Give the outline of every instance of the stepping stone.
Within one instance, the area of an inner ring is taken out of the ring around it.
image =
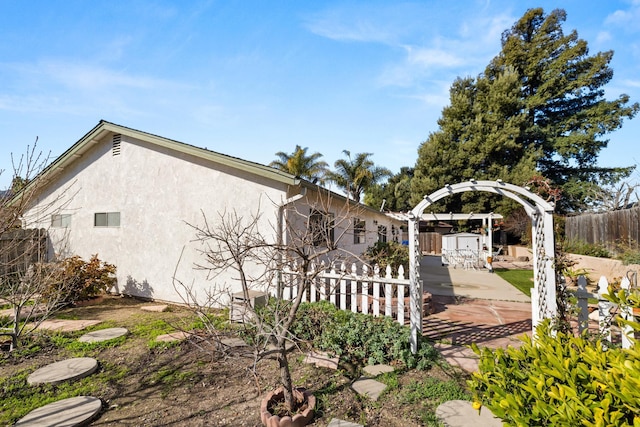
[[[99,320],[76,320],[54,319],[48,319],[41,323],[37,328],[40,329],[64,332],[69,332],[78,331],[98,324],[102,322]]]
[[[188,332],[182,331],[178,331],[166,334],[156,337],[155,341],[160,342],[167,342],[180,341],[184,340],[188,338],[190,334]]]
[[[328,427],[364,427],[363,425],[338,419],[334,418],[333,418],[328,425]]]
[[[315,364],[316,367],[324,367],[332,369],[337,370],[339,362],[339,358],[337,356],[333,358],[329,357],[326,352],[314,351],[310,351],[306,356],[304,362],[310,364]]]
[[[245,347],[247,346],[246,342],[239,338],[228,338],[220,340],[220,343],[227,347],[232,348]]]
[[[106,329],[99,330],[83,334],[79,339],[80,342],[92,343],[105,341],[121,337],[129,333],[126,328],[108,328]]]
[[[364,377],[362,377],[354,382],[351,387],[357,393],[362,396],[365,396],[374,401],[376,401],[382,393],[386,388],[386,385],[382,383],[375,380]]]
[[[295,344],[294,343],[290,341],[286,341],[285,344],[285,349],[288,353],[289,352],[295,348]],[[277,350],[277,346],[272,344],[268,344],[266,347],[266,350],[269,351]]]
[[[456,366],[467,372],[474,372],[478,370],[478,366],[479,356],[474,353],[470,348],[441,343],[435,343],[434,346],[448,363],[452,366]]]
[[[488,408],[482,407],[479,415],[477,410],[472,408],[472,402],[461,400],[453,400],[444,403],[437,407],[435,414],[438,419],[447,427],[467,427],[471,426],[498,427],[502,427],[502,420],[494,416]]]
[[[163,312],[167,310],[168,309],[168,305],[152,305],[148,306],[140,306],[141,310],[152,312]]]
[[[54,402],[34,410],[29,413],[18,421],[14,426],[25,427],[46,427],[50,426],[63,427],[70,427],[84,425],[95,417],[102,410],[102,403],[100,399],[88,396],[79,396]]]
[[[30,385],[46,383],[51,384],[58,384],[64,381],[80,379],[85,377],[96,371],[98,366],[97,360],[89,357],[83,357],[68,359],[47,365],[35,371],[26,378]]]
[[[382,374],[392,372],[394,371],[394,368],[388,365],[382,364],[378,364],[380,365],[368,365],[363,368],[364,373],[372,377],[375,377]]]
[[[41,304],[37,306],[28,306],[22,307],[19,318],[19,320],[23,320],[29,318],[36,318],[42,316],[46,311],[46,305]],[[8,317],[12,322],[15,318],[14,308],[9,308],[7,309],[0,310],[0,317]]]

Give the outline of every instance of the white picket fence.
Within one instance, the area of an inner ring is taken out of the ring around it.
[[[354,262],[348,270],[344,262],[338,268],[322,264],[314,267],[308,274],[314,278],[309,290],[302,297],[303,301],[315,302],[320,301],[329,301],[340,309],[377,316],[382,315],[391,317],[402,325],[408,317],[409,297],[408,293],[410,281],[405,276],[404,268],[400,265],[396,277],[393,276],[391,267],[387,266],[383,277],[377,265],[372,269],[366,264],[362,265],[360,275]],[[300,277],[295,265],[283,270],[284,299],[294,299],[298,294],[300,287]]]
[[[607,342],[612,344],[613,332],[620,333],[620,343],[623,348],[631,348],[633,344],[634,332],[630,326],[617,327],[612,325],[617,314],[625,320],[632,320],[634,315],[631,307],[620,307],[605,299],[603,296],[608,294],[608,289],[609,283],[603,275],[599,280],[596,294],[586,290],[587,280],[583,275],[578,278],[578,288],[576,295],[578,302],[578,328],[580,332],[588,329],[589,321],[593,320],[597,321],[599,332],[603,340],[603,346],[607,347]],[[627,276],[621,280],[620,287],[628,293],[631,288],[631,281]],[[597,299],[597,310],[590,315],[588,305],[588,298]]]

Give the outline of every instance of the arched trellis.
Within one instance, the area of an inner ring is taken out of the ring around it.
[[[418,229],[420,218],[427,207],[436,202],[451,195],[470,191],[479,191],[488,192],[504,196],[516,201],[522,205],[532,221],[533,266],[534,278],[534,287],[532,293],[532,322],[534,332],[536,327],[542,319],[554,317],[557,313],[556,296],[556,285],[554,267],[555,246],[553,224],[553,205],[525,188],[499,181],[472,181],[449,185],[425,197],[409,214],[408,224],[410,257],[410,294],[411,348],[414,353],[418,350],[419,341],[422,331],[422,283],[420,279],[420,271],[419,260],[421,255],[418,237]]]

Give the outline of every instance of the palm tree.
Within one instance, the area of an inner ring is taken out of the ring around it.
[[[323,182],[327,172],[328,164],[319,160],[323,155],[317,152],[307,156],[307,147],[303,148],[296,144],[294,152],[290,154],[283,152],[276,152],[277,160],[273,161],[268,165],[296,176],[310,180],[315,180]]]
[[[345,191],[350,199],[360,202],[361,194],[384,178],[392,175],[391,171],[383,167],[375,166],[373,162],[369,157],[373,155],[372,153],[358,153],[353,160],[349,150],[342,150],[348,159],[339,159],[334,164],[336,171],[332,171],[327,174],[327,178],[332,181]]]

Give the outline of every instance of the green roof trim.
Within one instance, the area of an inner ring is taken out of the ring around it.
[[[317,190],[319,186],[304,179],[274,168],[254,162],[223,154],[206,149],[113,123],[101,119],[98,124],[68,149],[47,166],[23,189],[11,199],[13,199],[26,190],[33,187],[36,183],[45,184],[56,175],[57,170],[63,170],[72,163],[86,151],[90,149],[92,145],[109,133],[129,136],[148,143],[220,164],[288,185],[304,187]],[[328,191],[334,197],[352,203],[348,198],[320,186],[323,191]],[[373,208],[360,203],[356,203],[368,211],[381,213]]]
[[[125,135],[162,147],[217,163],[290,185],[296,185],[300,184],[300,179],[286,172],[257,163],[219,153],[206,149],[120,125],[102,120],[97,125],[42,171],[36,179],[45,178],[57,169],[63,168],[69,163],[74,161],[76,156],[81,154],[91,146],[92,142],[102,138],[106,132]]]

